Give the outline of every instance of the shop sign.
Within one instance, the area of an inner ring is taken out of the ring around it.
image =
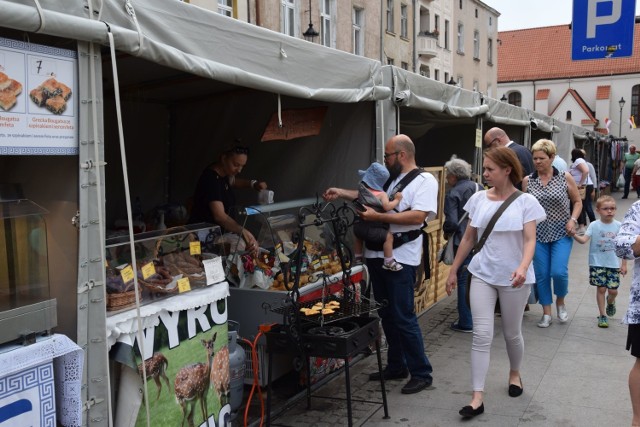
[[[273,114],[264,131],[261,141],[282,140],[288,140],[308,136],[319,135],[327,108],[325,107],[289,110],[285,110],[281,112],[280,117],[277,112]]]
[[[35,44],[23,41],[0,38],[0,155],[78,155],[78,126],[77,51]]]

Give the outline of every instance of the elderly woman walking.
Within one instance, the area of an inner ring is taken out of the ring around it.
[[[524,353],[524,341],[522,335],[522,320],[531,285],[535,280],[534,270],[531,264],[536,244],[535,237],[536,223],[546,218],[542,207],[533,196],[519,192],[514,186],[522,180],[522,166],[513,151],[505,147],[498,147],[487,150],[483,163],[483,177],[492,189],[475,193],[463,207],[469,214],[470,222],[467,227],[446,282],[446,290],[449,295],[458,284],[458,270],[480,238],[485,243],[470,261],[468,269],[472,277],[469,295],[473,320],[473,339],[471,355],[472,386],[473,390],[471,402],[458,412],[465,418],[474,417],[484,412],[484,388],[490,360],[490,353],[494,332],[494,308],[498,297],[501,302],[502,326],[509,360],[508,395],[516,398],[524,392],[520,373],[520,369]],[[495,214],[497,219],[494,228],[490,229]],[[490,234],[483,236],[489,227]],[[496,214],[503,207],[501,214]]]
[[[578,222],[577,218],[582,209],[582,203],[575,181],[568,172],[561,173],[552,165],[556,152],[555,144],[547,139],[540,139],[532,147],[535,172],[523,180],[523,191],[530,193],[539,201],[546,213],[547,219],[537,225],[535,254],[533,262],[537,281],[536,287],[540,304],[543,308],[543,315],[537,326],[543,328],[549,327],[552,321],[551,310],[552,297],[551,282],[553,278],[553,291],[556,296],[556,308],[559,321],[563,323],[569,319],[565,304],[565,298],[568,293],[568,262]]]
[[[444,207],[445,221],[443,225],[443,230],[448,240],[454,239],[449,243],[454,245],[454,255],[457,251],[467,226],[468,219],[461,220],[465,215],[464,206],[472,195],[482,187],[478,184],[470,180],[471,174],[471,165],[462,159],[454,158],[445,163],[445,175],[447,182],[451,188],[446,194]],[[469,254],[458,269],[457,280],[458,285],[457,290],[458,300],[457,298],[458,320],[449,325],[451,329],[461,332],[472,332],[473,325],[471,311],[466,300],[467,266],[472,258]]]

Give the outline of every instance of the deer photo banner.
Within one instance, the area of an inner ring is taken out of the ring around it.
[[[138,340],[138,334],[131,330],[121,335],[111,348],[110,357],[123,365],[133,373],[122,378],[132,378],[133,387],[126,387],[121,383],[119,389],[143,390],[143,362],[147,381],[147,393],[141,397],[124,394],[119,400],[124,399],[130,408],[136,397],[138,410],[135,426],[147,426],[147,415],[145,400],[149,402],[149,425],[156,426],[165,425],[226,426],[231,417],[227,309],[227,298],[210,300],[212,287],[199,290],[204,292],[196,306],[191,298],[176,296],[163,300],[163,305],[159,310],[151,304],[140,308],[143,318],[142,345]],[[122,321],[118,326],[137,324],[136,318],[128,317],[128,321]],[[145,317],[142,309],[147,309],[153,313]],[[119,320],[123,320],[127,313],[123,313]]]

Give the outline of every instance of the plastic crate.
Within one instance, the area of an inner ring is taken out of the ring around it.
[[[272,368],[272,382],[293,370],[293,364],[294,354],[274,354]],[[268,366],[269,356],[265,344],[258,343],[256,348],[258,365],[258,383],[262,388],[268,384]],[[250,346],[244,342],[238,341],[245,352],[245,375],[244,384],[253,385],[254,375],[254,369]]]

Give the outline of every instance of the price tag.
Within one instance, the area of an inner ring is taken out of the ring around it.
[[[134,275],[132,267],[129,265],[127,266],[121,270],[120,274],[125,284],[133,280],[134,279]]]
[[[201,245],[200,241],[194,241],[189,243],[190,253],[190,255],[200,255],[201,253]]]
[[[147,279],[151,276],[155,275],[156,273],[155,267],[153,263],[154,262],[150,262],[146,264],[141,268],[143,279]]]
[[[314,270],[318,269],[320,265],[320,260],[318,259],[314,259],[316,260],[312,261],[311,265]]]
[[[222,257],[216,257],[212,259],[203,260],[204,270],[205,268],[206,281],[207,285],[211,285],[225,280],[225,275],[224,270],[222,266]]]
[[[330,260],[328,256],[326,255],[322,255],[321,258],[322,265],[325,265],[330,263]]]
[[[185,277],[178,280],[177,283],[179,291],[179,293],[187,292],[191,290],[190,286],[189,277]]]

